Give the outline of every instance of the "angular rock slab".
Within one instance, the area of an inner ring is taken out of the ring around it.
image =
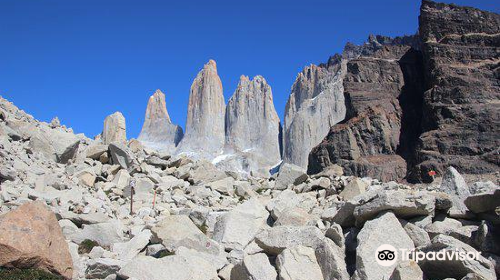
[[[148,244],[152,236],[151,230],[144,230],[133,237],[130,241],[122,243],[115,243],[112,247],[112,251],[118,254],[120,260],[127,261],[132,259],[138,255]]]
[[[465,212],[467,209],[464,203],[464,200],[471,195],[467,184],[464,179],[461,175],[455,168],[450,166],[445,172],[440,186],[440,190],[450,196],[453,205],[451,209],[457,211],[461,212]]]
[[[265,253],[275,256],[281,254],[285,249],[300,246],[312,248],[325,280],[348,280],[349,278],[346,267],[344,250],[338,246],[331,240],[325,237],[321,231],[317,227],[307,226],[302,227],[292,226],[277,226],[263,230],[257,235],[255,241],[258,246],[263,249]]]
[[[33,152],[40,153],[47,158],[60,163],[66,163],[75,157],[79,147],[80,141],[75,135],[65,132],[60,129],[51,129],[44,127],[40,127],[40,129],[33,131],[30,139],[29,146]]]
[[[331,240],[326,237],[323,242],[318,245],[315,249],[315,255],[318,263],[321,269],[323,276],[325,280],[349,280],[350,278],[349,273],[348,275],[345,259],[345,250],[337,245]]]
[[[275,280],[278,275],[274,267],[270,263],[267,254],[259,253],[254,255],[246,255],[243,259],[242,263],[234,267],[231,272],[231,279],[246,280]]]
[[[114,274],[119,271],[124,263],[122,262],[124,261],[108,258],[98,258],[98,259],[90,261],[86,271],[86,278],[91,279],[103,279],[112,274]]]
[[[377,195],[367,202],[355,207],[354,211],[354,215],[357,224],[363,224],[365,221],[374,217],[379,213],[383,211],[390,210],[397,216],[401,218],[409,218],[419,216],[434,215],[435,205],[435,197],[430,195],[425,192],[420,192],[401,190],[395,191],[381,191],[377,193]]]
[[[109,150],[112,160],[113,164],[117,164],[121,166],[122,168],[127,169],[132,166],[133,156],[128,147],[120,143],[111,143],[109,146]]]
[[[69,249],[55,215],[41,202],[33,202],[24,204],[17,209],[0,216],[0,266],[6,267],[27,268],[36,268],[43,269],[70,279],[73,273],[73,264]]]
[[[306,212],[308,212],[317,204],[316,197],[308,193],[304,193],[298,194],[291,190],[284,190],[276,197],[271,200],[265,207],[270,211],[272,216],[275,220],[279,220],[284,213],[291,211],[291,209],[301,208]]]
[[[478,194],[467,197],[464,202],[467,207],[471,212],[476,213],[481,213],[490,211],[494,211],[496,208],[500,206],[500,189],[498,189],[493,192]]]
[[[314,249],[300,245],[295,247],[285,249],[277,258],[276,265],[279,272],[280,280],[324,280],[321,269],[317,261],[315,254]]]
[[[217,272],[215,268],[208,262],[200,258],[192,256],[190,257],[173,255],[157,259],[152,257],[144,256],[140,256],[135,258],[126,264],[117,274],[119,276],[125,279],[132,278],[138,280],[214,280],[218,279]]]
[[[478,258],[473,259],[455,260],[431,260],[425,259],[419,263],[420,266],[426,276],[432,279],[436,279],[451,278],[460,279],[470,273],[475,273],[482,280],[496,279],[494,268],[492,263],[481,255],[472,247],[450,236],[442,235],[438,235],[432,239],[432,244],[422,249],[423,252],[437,252],[444,250],[448,252],[458,250],[458,252],[477,254]]]
[[[304,170],[300,167],[292,164],[284,163],[280,167],[276,182],[275,188],[279,190],[285,190],[290,184],[298,185],[303,182],[307,180],[308,177]]]
[[[378,264],[376,260],[376,254],[377,248],[382,245],[387,244],[392,246],[398,250],[401,249],[413,250],[414,246],[413,242],[407,234],[394,214],[389,211],[380,215],[374,219],[366,222],[357,236],[358,246],[356,250],[356,270],[353,276],[353,280],[370,279],[388,279],[394,271],[396,264],[389,266],[383,266]]]
[[[214,230],[213,239],[228,248],[237,249],[242,249],[253,240],[258,231],[266,225],[266,222],[269,215],[268,211],[261,205],[257,199],[251,199],[236,207],[229,212],[219,217]]]
[[[218,255],[220,251],[219,244],[205,236],[195,224],[190,220],[188,216],[182,215],[173,215],[165,218],[160,222],[151,230],[153,234],[152,242],[162,243],[168,251],[175,252],[177,248],[184,247],[202,252]]]
[[[262,231],[256,236],[255,241],[267,254],[274,255],[280,254],[284,249],[300,245],[307,247],[315,248],[321,245],[325,238],[322,232],[316,227],[309,226],[309,227],[279,226],[269,228]]]
[[[351,180],[344,189],[339,195],[345,199],[347,201],[352,199],[356,196],[366,192],[368,185],[367,183],[358,178],[354,178],[356,179]]]
[[[396,267],[389,280],[423,280],[424,276],[422,271],[419,266],[415,261],[401,261]]]
[[[97,242],[101,246],[109,247],[116,243],[120,243],[126,240],[123,235],[124,230],[123,226],[121,222],[117,220],[111,220],[107,222],[93,224],[89,224],[83,225],[83,229],[77,231],[69,236],[70,240],[78,244],[82,242],[87,239]]]

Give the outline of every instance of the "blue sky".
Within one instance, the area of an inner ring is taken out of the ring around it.
[[[141,129],[148,97],[159,87],[167,96],[167,108],[174,123],[185,126],[189,89],[196,74],[209,59],[216,59],[223,86],[226,100],[232,95],[242,74],[250,76],[263,75],[272,87],[277,111],[282,119],[285,104],[296,76],[306,64],[325,62],[332,54],[341,51],[346,42],[361,43],[371,34],[394,35],[412,34],[416,33],[420,1],[384,0],[337,1],[331,0],[286,1],[282,0],[222,1],[84,0],[0,0],[0,94],[40,120],[49,121],[57,115],[62,123],[91,137],[101,133],[104,117],[116,111],[121,111],[127,119],[128,137],[137,137]],[[450,2],[498,12],[500,8],[497,1],[485,0],[455,0]]]

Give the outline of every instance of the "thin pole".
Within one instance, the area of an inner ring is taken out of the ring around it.
[[[156,189],[154,190],[153,205],[153,211],[155,208],[156,194]]]
[[[133,215],[133,196],[135,192],[135,180],[132,179],[130,182],[131,191],[130,204],[130,215]]]

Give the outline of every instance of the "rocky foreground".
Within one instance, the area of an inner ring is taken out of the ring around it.
[[[283,164],[278,172],[270,178],[241,177],[236,172],[222,172],[211,163],[203,160],[194,161],[184,157],[175,158],[144,147],[136,139],[123,144],[115,140],[122,140],[120,115],[108,121],[114,132],[100,140],[91,140],[82,135],[75,135],[55,119],[50,123],[39,122],[4,99],[0,99],[0,265],[3,269],[20,268],[38,268],[67,279],[205,280],[257,280],[280,279],[286,280],[409,279],[496,279],[500,271],[499,213],[500,189],[497,182],[467,182],[452,166],[448,168],[440,184],[410,186],[393,182],[382,183],[375,179],[344,176],[341,166],[334,165],[310,177],[298,166]],[[430,252],[443,250],[479,253],[478,259],[445,261],[440,260],[400,261],[390,266],[380,266],[375,259],[375,251],[381,244],[389,244],[395,247]]]

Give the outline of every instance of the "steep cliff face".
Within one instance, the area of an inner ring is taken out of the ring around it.
[[[348,62],[346,76],[343,82],[347,109],[346,120],[340,125],[334,126],[323,142],[312,150],[309,159],[309,172],[314,173],[333,163],[342,164],[347,174],[376,177],[385,180],[398,180],[404,177],[413,182],[430,181],[429,170],[441,175],[446,166],[455,166],[460,172],[473,174],[496,172],[500,163],[499,155],[500,115],[500,91],[498,69],[500,61],[500,15],[471,8],[436,3],[424,0],[421,9],[418,46],[412,38],[393,40],[371,38],[368,47],[358,48],[348,44],[345,53],[354,58]]]
[[[173,151],[183,137],[183,132],[180,126],[172,124],[171,120],[166,107],[165,94],[159,90],[157,90],[149,99],[146,111],[145,120],[140,134],[138,140],[146,146],[161,150]]]
[[[283,153],[283,161],[307,168],[308,155],[312,147],[318,144],[327,134],[330,127],[344,119],[345,115],[345,105],[343,91],[342,79],[345,72],[345,61],[339,56],[331,57],[327,64],[322,64],[318,66],[314,65],[307,66],[297,77],[286,105],[284,122]]]
[[[185,134],[179,146],[178,153],[187,153],[199,158],[212,158],[216,155],[222,152],[225,141],[225,103],[223,95],[223,90],[221,81],[217,73],[216,61],[210,60],[197,75],[191,87],[188,107],[188,111]]]
[[[252,153],[262,158],[264,164],[268,166],[274,165],[281,160],[279,142],[278,142],[280,127],[280,122],[273,103],[273,98],[271,88],[263,77],[257,76],[252,80],[245,76],[241,76],[238,86],[234,94],[229,100],[226,110],[226,149],[231,149],[237,152],[243,152]]]
[[[412,38],[403,39],[399,38],[391,40],[385,37],[370,37],[369,42],[363,47],[356,49],[351,46],[347,48],[350,57],[358,55],[347,62],[346,73],[343,84],[347,110],[345,121],[332,127],[326,138],[316,147],[312,150],[309,159],[308,172],[317,173],[327,166],[333,164],[340,164],[347,175],[368,176],[386,180],[399,180],[406,175],[406,161],[397,153],[401,143],[402,120],[403,112],[402,105],[403,93],[410,95],[419,95],[418,91],[411,91],[412,75],[417,75],[417,67],[412,64],[419,62],[415,58],[416,52],[411,46]],[[412,142],[405,138],[404,143]],[[406,65],[404,70],[401,65]],[[382,43],[376,39],[380,38]],[[406,103],[403,102],[406,110]]]
[[[497,171],[500,164],[499,150],[500,144],[500,91],[498,66],[500,62],[500,15],[476,9],[424,1],[421,6],[420,31],[426,78],[426,90],[424,96],[423,131],[417,149],[417,164],[410,174],[410,179],[426,181],[430,179],[427,174],[430,169],[442,174],[446,166],[453,165],[462,173],[484,173]]]

